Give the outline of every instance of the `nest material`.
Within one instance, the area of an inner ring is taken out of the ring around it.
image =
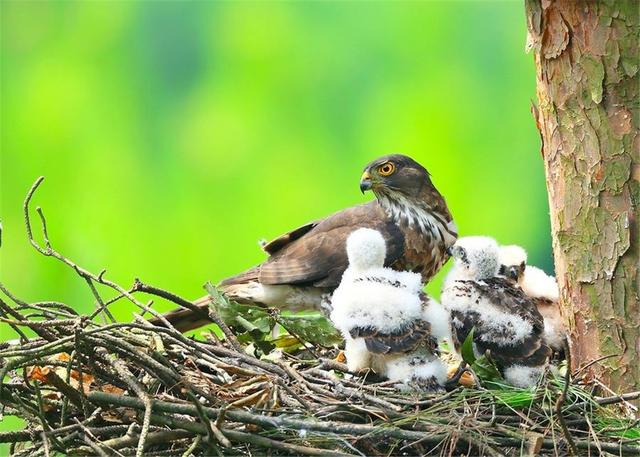
[[[640,429],[629,400],[639,398],[639,392],[621,396],[597,397],[603,386],[550,372],[534,390],[515,389],[491,381],[478,388],[455,387],[444,395],[401,391],[375,376],[349,373],[343,364],[336,362],[331,332],[317,317],[296,318],[230,303],[212,288],[211,316],[222,331],[190,339],[169,326],[153,326],[140,316],[132,323],[116,322],[108,309],[115,302],[127,300],[145,312],[158,317],[150,302],[141,302],[142,294],[150,294],[190,308],[190,303],[173,294],[136,281],[129,290],[82,268],[53,249],[47,235],[44,215],[38,210],[43,226],[44,247],[34,241],[27,207],[38,181],[24,202],[28,236],[37,250],[66,264],[84,280],[95,297],[95,312],[80,316],[73,308],[58,302],[27,303],[0,286],[7,300],[0,299],[0,320],[14,329],[20,340],[0,346],[1,400],[4,415],[17,415],[27,423],[22,430],[0,433],[0,442],[11,443],[10,452],[15,456],[84,455],[186,456],[271,454],[276,455],[575,455],[591,454],[640,455]],[[287,330],[274,336],[274,327]]]
[[[26,457],[60,452],[70,455],[229,455],[262,453],[269,448],[274,455],[432,455],[469,453],[473,455],[568,454],[568,441],[560,423],[556,403],[564,389],[563,380],[550,375],[535,391],[501,387],[471,389],[459,388],[440,396],[401,392],[386,382],[348,374],[344,365],[324,357],[332,352],[316,346],[317,360],[303,346],[297,355],[284,353],[273,361],[260,359],[210,335],[208,340],[192,340],[169,328],[151,327],[142,319],[135,323],[96,324],[85,316],[74,316],[70,309],[43,303],[2,308],[5,315],[11,310],[70,314],[46,320],[10,319],[13,326],[27,327],[43,335],[1,349],[3,364],[2,402],[5,413],[19,416],[28,422],[23,431],[0,434],[0,441],[18,443],[11,452]],[[615,402],[624,405],[624,397],[599,398],[592,396],[587,387],[572,383],[560,411],[576,451],[638,455],[640,430],[620,407],[604,406]]]

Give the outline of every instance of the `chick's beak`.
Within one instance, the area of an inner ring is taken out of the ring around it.
[[[371,176],[368,171],[365,171],[361,177],[360,184],[360,189],[363,194],[364,194],[364,192],[372,189],[372,183]]]
[[[515,281],[518,279],[518,268],[512,266],[507,269],[507,277]]]

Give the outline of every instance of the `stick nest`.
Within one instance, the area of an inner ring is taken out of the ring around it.
[[[336,334],[320,316],[283,316],[276,311],[231,304],[210,285],[210,317],[218,326],[189,339],[164,321],[163,326],[152,326],[143,315],[161,316],[144,297],[169,301],[190,308],[193,304],[171,293],[137,281],[127,290],[106,278],[106,273],[92,274],[54,250],[49,240],[43,212],[36,208],[42,227],[42,243],[34,241],[28,207],[41,178],[29,191],[24,207],[27,232],[32,245],[43,255],[52,257],[70,267],[87,285],[95,301],[95,311],[82,315],[66,304],[52,301],[29,303],[13,295],[5,286],[0,285],[4,297],[0,299],[0,320],[15,331],[19,339],[0,344],[1,400],[3,415],[19,416],[25,423],[23,430],[0,433],[0,443],[10,443],[10,453],[16,456],[82,455],[135,456],[274,455],[575,455],[597,454],[640,455],[640,429],[632,403],[640,394],[610,395],[598,381],[582,379],[580,369],[573,373],[551,370],[535,389],[516,389],[494,381],[482,381],[475,387],[452,386],[450,391],[439,395],[402,391],[371,374],[349,373],[344,365],[336,361]],[[132,322],[116,322],[109,307],[126,300],[141,311]]]

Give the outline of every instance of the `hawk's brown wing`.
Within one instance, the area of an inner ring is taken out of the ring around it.
[[[272,255],[287,245],[301,237],[317,226],[320,221],[313,221],[288,232],[282,235],[263,246],[263,250],[268,254]]]
[[[404,254],[404,235],[395,223],[390,220],[376,201],[348,208],[317,222],[309,224],[276,240],[268,245],[273,252],[270,258],[259,266],[259,283],[272,285],[281,284],[290,284],[311,285],[319,287],[337,287],[348,264],[346,249],[346,239],[356,229],[366,227],[378,230],[383,236],[386,242],[387,253],[385,263],[390,266]]]
[[[350,332],[351,338],[363,338],[368,351],[375,354],[393,354],[413,352],[421,346],[428,347],[433,353],[437,353],[437,340],[431,336],[431,327],[430,323],[424,320],[416,320],[409,325],[397,331],[389,333],[385,333],[370,327],[359,327],[353,328]]]

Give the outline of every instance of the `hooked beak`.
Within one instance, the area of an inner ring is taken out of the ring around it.
[[[450,256],[454,255],[453,254],[453,246],[451,246],[446,249],[446,253]]]
[[[360,184],[360,189],[363,194],[364,194],[364,192],[372,189],[372,183],[371,176],[368,171],[365,171],[361,177]]]

